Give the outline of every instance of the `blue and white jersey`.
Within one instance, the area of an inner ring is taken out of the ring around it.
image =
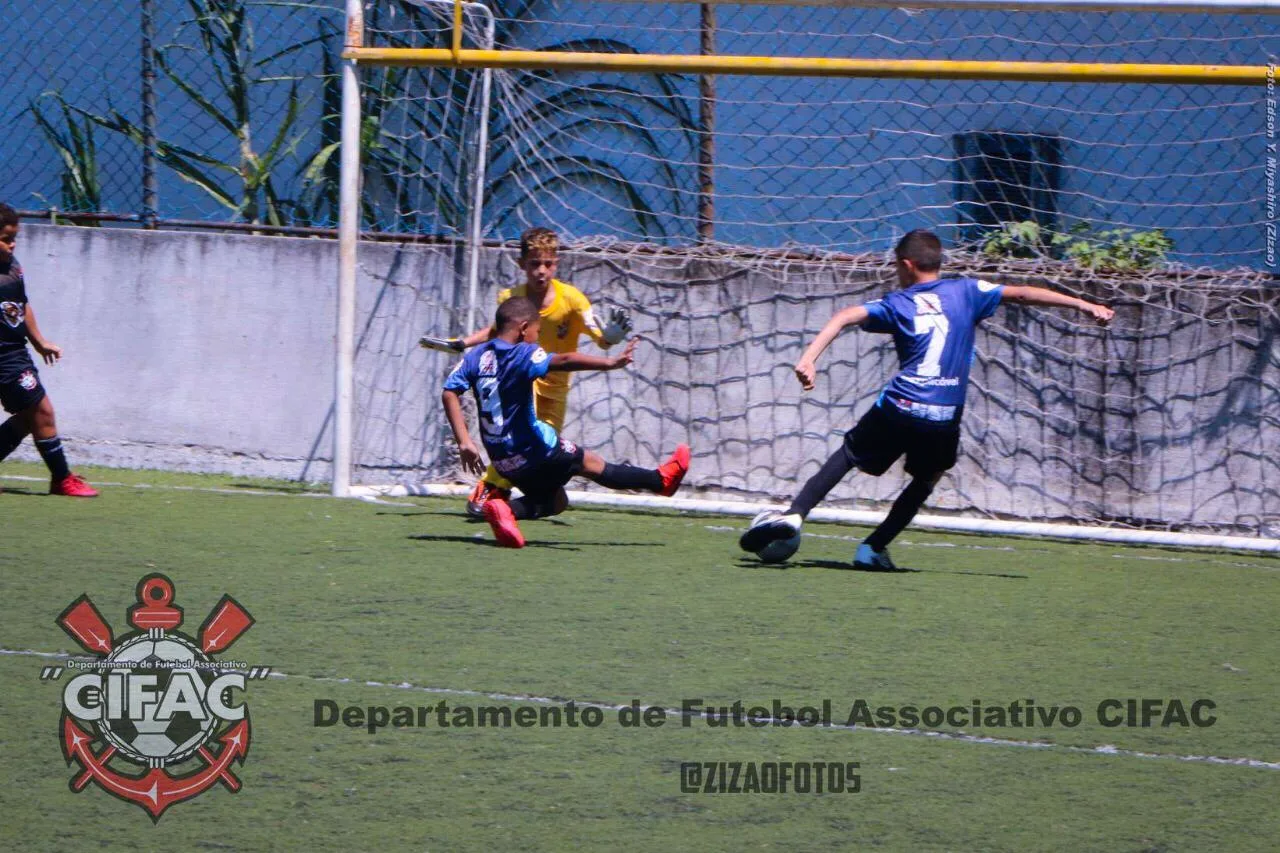
[[[870,317],[863,327],[867,331],[892,334],[900,365],[899,371],[886,386],[882,397],[917,405],[931,413],[946,414],[946,410],[961,406],[964,402],[974,350],[975,330],[980,321],[994,314],[1001,301],[1003,286],[971,278],[947,278],[914,285],[865,304]]]
[[[470,350],[445,379],[444,388],[460,394],[472,389],[478,404],[481,439],[491,462],[500,472],[513,471],[544,458],[559,443],[555,429],[536,418],[533,396],[533,381],[548,374],[551,358],[539,345],[528,343],[511,343],[501,340],[492,340]]]

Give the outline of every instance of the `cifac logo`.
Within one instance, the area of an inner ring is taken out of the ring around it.
[[[250,745],[250,720],[244,700],[247,672],[226,669],[209,656],[227,650],[255,621],[235,600],[225,595],[200,628],[195,640],[176,630],[183,622],[183,609],[173,604],[175,586],[166,576],[155,574],[144,577],[136,588],[138,603],[128,610],[128,622],[135,630],[115,640],[110,627],[87,595],[81,596],[60,615],[56,622],[96,660],[71,664],[68,670],[85,670],[70,679],[63,690],[60,735],[67,764],[78,763],[83,771],[71,779],[70,788],[79,793],[92,782],[114,796],[141,806],[156,822],[170,805],[198,796],[219,781],[234,794],[242,785],[232,771],[233,761],[242,765]],[[41,678],[57,678],[60,672],[45,672]]]

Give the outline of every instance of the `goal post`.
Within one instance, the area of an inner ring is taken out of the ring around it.
[[[458,475],[435,404],[446,357],[412,349],[418,334],[456,332],[482,320],[498,287],[517,283],[510,241],[531,224],[552,226],[565,241],[560,274],[601,304],[631,306],[644,344],[633,372],[575,378],[566,432],[616,459],[652,460],[679,439],[695,445],[692,493],[709,507],[766,505],[795,491],[888,378],[894,356],[872,335],[848,335],[833,345],[818,394],[799,395],[789,365],[837,305],[881,295],[891,274],[884,253],[910,227],[933,227],[953,249],[948,268],[1000,281],[1042,284],[1114,303],[1117,325],[1105,333],[1063,314],[1011,308],[983,324],[966,417],[963,459],[930,502],[954,529],[1112,531],[1101,538],[1224,546],[1223,536],[1247,538],[1250,550],[1280,550],[1280,468],[1267,451],[1280,437],[1280,364],[1273,330],[1278,306],[1261,248],[1263,160],[1250,153],[1265,134],[1263,102],[1275,74],[1254,18],[1280,12],[1280,3],[1126,3],[927,0],[906,11],[877,2],[718,4],[716,39],[700,39],[697,2],[516,4],[493,3],[488,37],[478,3],[416,0],[349,0],[344,70],[344,166],[333,494],[416,493]],[[881,511],[901,484],[858,477],[833,494],[836,512]],[[359,229],[405,233],[405,244],[357,242]],[[712,91],[715,128],[698,120]]]

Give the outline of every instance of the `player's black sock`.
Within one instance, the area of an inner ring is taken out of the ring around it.
[[[18,447],[27,435],[27,429],[16,414],[0,425],[0,460],[4,459]]]
[[[70,472],[62,447],[61,439],[57,436],[51,438],[35,440],[35,444],[41,456],[55,481],[62,481]]]
[[[594,478],[595,482],[608,488],[616,490],[641,490],[653,492],[660,492],[663,487],[662,478],[657,469],[646,469],[627,464],[606,463],[603,472]]]
[[[788,509],[787,514],[798,513],[802,518],[807,517],[809,513],[854,467],[845,448],[841,447],[827,460],[819,471],[807,481]]]
[[[864,541],[877,552],[883,551],[888,545],[910,522],[932,492],[934,484],[930,479],[917,477],[912,480],[896,500],[885,520]]]

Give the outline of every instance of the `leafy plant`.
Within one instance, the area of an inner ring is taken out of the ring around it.
[[[532,197],[569,188],[620,196],[640,233],[660,240],[668,236],[660,211],[679,211],[684,204],[672,153],[648,129],[659,115],[672,121],[696,146],[694,121],[678,92],[680,77],[668,74],[643,75],[638,86],[544,71],[514,72],[495,70],[489,109],[484,221],[489,231],[500,231]],[[382,68],[365,74],[361,84],[364,222],[375,227],[463,234],[471,195],[470,177],[476,168],[474,145],[464,144],[475,132],[481,71],[410,68]],[[326,65],[324,121],[331,122],[301,170],[307,214],[336,208],[337,75]],[[411,43],[405,32],[435,34],[436,47],[444,45],[450,34],[440,15],[409,0],[397,0],[395,27],[379,27],[380,7],[370,14],[369,29],[387,30],[387,45],[423,47],[421,36]],[[645,187],[627,158],[598,155],[580,143],[601,131],[629,140],[656,167],[666,193]],[[536,0],[495,4],[496,45],[513,45]],[[617,40],[597,38],[572,40],[544,46],[538,50],[636,52],[636,47]]]
[[[1115,228],[1093,231],[1088,223],[1078,222],[1064,232],[1052,232],[1042,228],[1038,223],[1028,220],[1003,223],[984,240],[982,247],[983,254],[993,257],[1035,258],[1044,257],[1060,257],[1092,270],[1115,272],[1130,272],[1149,269],[1163,262],[1175,244],[1162,230],[1140,231],[1127,228]]]
[[[29,109],[39,127],[51,144],[62,162],[60,206],[66,212],[95,212],[101,210],[102,197],[98,173],[97,152],[93,134],[93,123],[87,119],[77,120],[77,116],[59,92],[48,92],[40,97],[54,100],[62,114],[62,127],[57,126],[42,109],[38,99],[30,101]]]
[[[264,58],[256,58],[253,32],[248,19],[248,0],[189,0],[198,48],[208,60],[208,68],[218,86],[211,92],[174,70],[174,55],[197,48],[175,42],[157,48],[156,65],[184,96],[230,137],[239,156],[227,163],[212,154],[160,139],[156,140],[156,160],[187,182],[198,187],[245,222],[286,225],[291,204],[277,188],[276,170],[290,157],[309,130],[297,124],[303,106],[296,78],[291,81],[285,112],[265,149],[256,141],[253,110],[255,89],[280,82],[278,78],[263,75],[265,66],[302,49],[324,37],[306,39]],[[146,145],[143,129],[113,108],[106,116],[73,107],[93,123],[126,136],[140,146]],[[297,6],[281,2],[262,5]]]

